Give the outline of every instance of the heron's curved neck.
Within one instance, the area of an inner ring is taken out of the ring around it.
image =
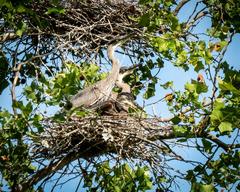
[[[117,45],[113,46],[111,44],[108,48],[108,51],[107,51],[109,59],[111,60],[112,65],[112,69],[109,75],[111,77],[115,79],[113,80],[117,80],[120,69],[120,67],[121,67],[119,62],[117,58],[115,58],[114,54],[115,48],[116,50]]]
[[[131,89],[129,85],[128,84],[123,82],[123,78],[125,77],[125,74],[119,74],[118,78],[116,82],[116,85],[120,88],[122,88],[122,92],[129,93],[131,93]]]
[[[113,62],[112,63],[112,68],[110,74],[112,77],[115,77],[113,78],[117,80],[119,74],[120,68],[120,64],[118,60],[117,60]]]

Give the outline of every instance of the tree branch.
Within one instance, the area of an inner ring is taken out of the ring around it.
[[[196,14],[194,18],[186,25],[185,30],[186,31],[188,31],[190,27],[192,27],[196,21],[197,21],[202,18],[209,13],[207,11],[202,11],[202,10],[197,14]],[[204,10],[206,8],[202,9]]]
[[[12,99],[12,106],[14,103],[15,101],[16,103],[16,96],[15,89],[18,81],[21,68],[23,63],[20,63],[15,70],[15,74],[14,79],[12,85],[11,91]],[[14,114],[18,113],[17,112],[15,107],[13,106],[13,107]]]
[[[28,186],[33,186],[37,183],[43,179],[47,176],[54,172],[55,172],[61,169],[66,165],[73,161],[74,160],[78,158],[79,154],[75,152],[73,152],[66,155],[66,156],[54,163],[51,163],[46,167],[36,172],[34,176],[32,176],[29,180],[25,182],[20,186],[18,187],[20,188],[15,191],[23,192],[25,191],[30,187]]]
[[[212,135],[208,133],[204,133],[203,136],[204,136],[213,142],[216,143],[216,144],[227,152],[230,148],[230,145],[227,144],[223,142],[219,139],[213,135]]]
[[[2,35],[0,35],[0,43],[2,43],[6,41],[13,40],[17,39],[19,36],[18,36],[14,33],[8,32],[10,33],[6,33]]]
[[[182,0],[177,6],[173,12],[174,15],[176,16],[179,12],[182,7],[191,0]]]

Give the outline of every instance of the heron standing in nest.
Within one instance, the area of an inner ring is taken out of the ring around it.
[[[73,108],[81,107],[88,108],[93,108],[108,100],[111,94],[112,90],[113,89],[118,78],[120,68],[120,64],[118,60],[114,56],[114,52],[117,47],[118,47],[119,43],[115,45],[110,45],[107,50],[107,54],[112,64],[112,68],[108,76],[104,79],[100,81],[99,81],[92,85],[80,91],[70,99],[70,102]]]
[[[139,106],[135,101],[133,94],[131,93],[131,89],[129,85],[126,83],[125,83],[123,79],[127,76],[133,73],[133,69],[122,67],[120,70],[118,77],[118,79],[116,81],[116,86],[121,89],[121,92],[117,93],[116,92],[112,92],[110,97],[108,101],[103,102],[97,109],[101,115],[116,115],[120,113],[128,113],[129,111],[129,109],[131,109],[135,112],[139,111],[139,110],[143,111],[142,107]]]
[[[116,100],[116,109],[120,112],[129,112],[129,110],[130,108],[134,110],[139,109],[143,110],[135,101],[135,99],[131,91],[131,89],[129,85],[123,81],[124,78],[129,75],[133,73],[134,68],[131,69],[122,67],[120,70],[120,72],[117,80],[116,83],[117,86],[122,89],[120,93],[117,95]]]

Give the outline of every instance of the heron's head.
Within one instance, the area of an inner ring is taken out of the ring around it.
[[[120,73],[122,74],[126,72],[127,70],[128,72],[128,67],[124,66],[120,68]]]
[[[123,44],[121,42],[117,42],[119,43],[111,44],[109,47],[109,49],[113,50],[111,51],[113,52],[119,47]]]
[[[122,67],[120,69],[120,74],[122,75],[122,79],[123,78],[133,73],[134,68]]]
[[[108,46],[107,53],[110,60],[116,60],[114,57],[114,53],[116,49],[121,43],[116,43],[118,44],[111,44]]]

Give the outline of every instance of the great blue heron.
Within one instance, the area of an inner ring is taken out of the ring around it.
[[[120,73],[116,82],[116,85],[123,90],[117,95],[116,100],[116,108],[119,112],[123,111],[125,112],[129,112],[129,108],[133,109],[134,110],[139,109],[143,110],[142,109],[135,101],[133,94],[131,93],[131,89],[129,85],[123,81],[124,78],[129,75],[132,74],[134,68],[131,69],[122,67],[120,70]]]
[[[127,70],[129,69],[125,67],[121,67],[119,73],[118,77],[116,81],[116,86],[121,89],[121,94],[122,92],[131,93],[131,90],[129,85],[123,81],[123,80],[126,76],[131,74],[133,72],[132,68],[131,70]],[[117,93],[112,91],[111,96],[110,94],[110,99],[114,101],[116,101],[117,98],[120,93]]]
[[[117,47],[120,44],[115,44],[117,45],[110,45],[107,50],[108,57],[110,60],[112,64],[112,68],[108,76],[104,79],[80,91],[70,99],[70,103],[71,103],[73,108],[76,108],[81,106],[85,108],[93,108],[98,105],[109,99],[110,96],[113,88],[115,85],[116,81],[118,78],[120,68],[120,64],[118,60],[114,57],[114,52]]]
[[[99,106],[98,111],[99,111],[101,115],[116,115],[123,112],[126,113],[128,113],[130,108],[134,110],[134,111],[141,110],[143,109],[136,103],[133,95],[132,95],[130,86],[122,80],[127,76],[130,75],[133,71],[133,69],[126,68],[122,67],[118,76],[118,78],[115,85],[121,89],[121,91],[120,93],[112,92],[110,97],[108,101],[106,101]]]

